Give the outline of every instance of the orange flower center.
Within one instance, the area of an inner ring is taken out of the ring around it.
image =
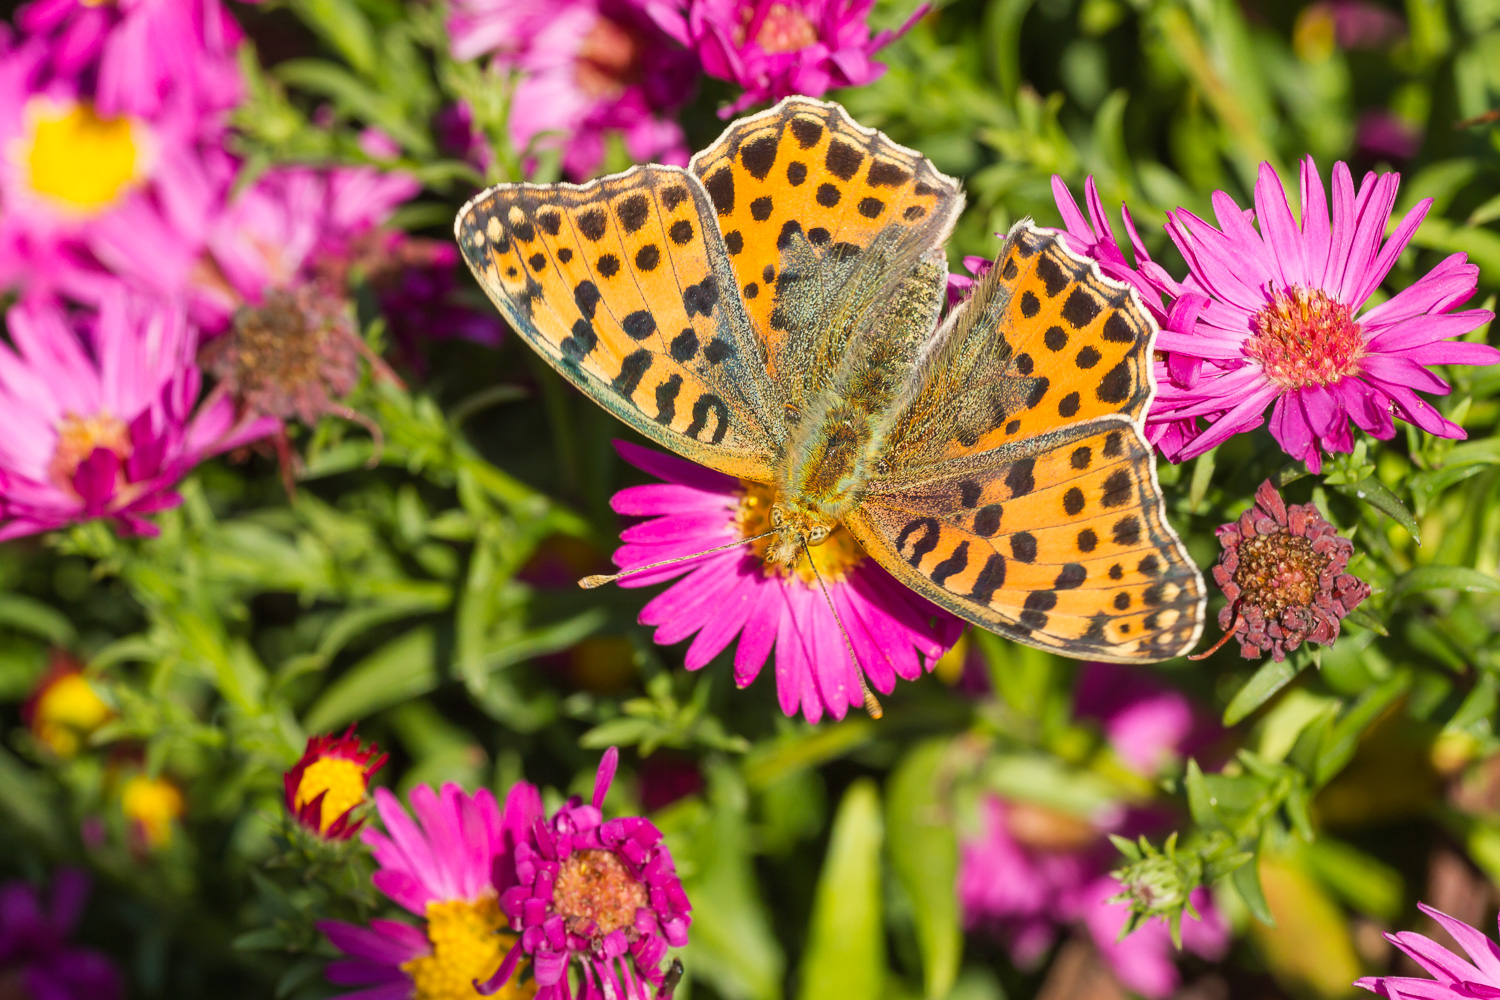
[[[834,527],[822,544],[809,546],[806,553],[790,566],[770,562],[765,558],[775,536],[761,539],[751,544],[750,549],[761,559],[765,573],[785,577],[790,572],[807,585],[817,587],[816,579],[807,559],[808,554],[825,582],[843,581],[852,569],[866,558],[863,548],[840,523]],[[737,529],[743,538],[767,532],[772,526],[770,518],[774,499],[773,488],[764,484],[742,481],[742,496],[736,518]]]
[[[1364,339],[1360,326],[1353,320],[1350,308],[1321,290],[1294,287],[1288,292],[1275,294],[1271,303],[1252,317],[1252,334],[1244,343],[1244,354],[1260,363],[1269,381],[1286,388],[1332,384],[1358,372],[1364,349]]]
[[[425,906],[426,930],[432,953],[404,962],[401,967],[413,981],[412,1000],[468,1000],[476,996],[473,983],[487,979],[499,965],[515,940],[515,936],[506,932],[507,926],[495,895],[489,894],[473,902],[462,900],[431,901]],[[534,981],[522,982],[519,968],[496,996],[508,1000],[526,1000],[538,990]]]
[[[339,757],[324,757],[315,761],[305,769],[294,796],[294,806],[299,810],[320,794],[324,794],[319,819],[319,830],[324,833],[340,817],[363,801],[368,787],[363,766],[355,761]]]
[[[616,854],[605,850],[584,850],[572,854],[563,864],[554,886],[554,909],[566,919],[571,932],[584,934],[592,923],[597,929],[592,933],[600,937],[622,928],[628,932],[634,927],[637,911],[650,905],[646,887],[631,874]]]
[[[123,462],[130,457],[132,450],[127,424],[110,414],[102,412],[88,417],[82,417],[71,413],[65,414],[57,426],[57,440],[48,472],[54,483],[71,493],[73,486],[73,478],[80,464],[91,456],[98,447],[113,452]]]
[[[597,98],[617,96],[629,86],[640,81],[643,75],[639,40],[627,28],[608,18],[601,17],[596,20],[580,46],[575,69],[575,79],[580,89],[587,95]]]
[[[774,54],[797,51],[812,45],[818,41],[818,33],[815,25],[803,12],[785,3],[777,2],[771,4],[753,40],[765,53]],[[746,5],[740,12],[741,25],[735,33],[735,41],[743,46],[755,16],[755,5]]]

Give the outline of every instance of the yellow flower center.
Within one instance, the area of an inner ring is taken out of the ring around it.
[[[1351,308],[1321,290],[1293,287],[1287,292],[1274,294],[1272,302],[1252,317],[1252,333],[1244,343],[1244,354],[1260,363],[1267,378],[1279,386],[1294,388],[1310,385],[1330,385],[1359,372],[1364,349],[1364,338],[1360,326],[1353,320]]]
[[[458,900],[428,902],[426,907],[427,933],[433,952],[405,963],[400,967],[414,980],[413,1000],[472,1000],[476,995],[473,984],[475,980],[484,981],[497,969],[516,938],[505,930],[507,926],[495,895],[491,894],[473,902]],[[534,981],[521,982],[521,971],[519,967],[496,996],[508,1000],[524,1000],[533,996],[537,989]]]
[[[319,822],[320,831],[325,832],[341,816],[360,803],[365,797],[367,785],[363,766],[355,761],[338,757],[322,757],[305,768],[294,797],[294,804],[299,810],[307,803],[324,793]]]
[[[148,846],[159,849],[171,841],[173,822],[183,814],[185,806],[183,795],[174,783],[163,777],[153,778],[140,773],[127,780],[121,792],[121,803],[124,814],[142,833]]]
[[[638,910],[650,905],[646,887],[631,874],[616,854],[605,850],[584,850],[572,854],[563,864],[554,887],[554,907],[575,933],[585,933],[594,924],[593,936],[600,937],[622,928],[628,931],[633,928]]]
[[[110,206],[138,180],[141,166],[140,139],[136,124],[127,118],[102,119],[87,102],[63,107],[44,98],[34,99],[27,112],[31,127],[29,139],[23,146],[31,189],[69,211],[82,214],[94,214]]]
[[[823,543],[809,546],[807,551],[825,583],[844,580],[850,571],[867,557],[863,548],[840,523],[835,526]],[[767,532],[771,527],[770,512],[774,502],[774,488],[764,484],[742,481],[742,495],[736,520],[737,528],[743,538]],[[792,572],[806,585],[816,587],[817,583],[805,553],[790,567],[766,561],[766,553],[774,538],[768,537],[751,544],[750,548],[763,561],[764,573],[782,576]]]
[[[37,739],[59,756],[66,758],[76,754],[87,736],[110,718],[111,710],[80,672],[68,672],[51,681],[38,698],[32,722],[32,730]]]
[[[104,448],[115,453],[123,463],[132,453],[128,427],[122,420],[105,412],[83,418],[68,412],[57,425],[57,441],[48,471],[54,483],[68,491],[72,490],[74,476],[80,464],[91,456],[96,448]]]

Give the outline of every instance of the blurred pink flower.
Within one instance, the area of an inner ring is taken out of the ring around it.
[[[108,297],[81,337],[68,316],[57,306],[23,303],[12,308],[6,318],[13,349],[0,343],[0,411],[5,414],[7,434],[0,438],[0,540],[40,532],[99,517],[112,518],[125,533],[156,534],[156,528],[144,515],[181,503],[172,486],[202,459],[267,435],[276,428],[274,422],[239,420],[230,399],[214,394],[194,411],[202,380],[193,358],[197,342],[181,310],[131,301],[122,290]]]
[[[679,50],[633,0],[565,0],[548,6],[514,0],[456,0],[448,25],[452,52],[460,60],[492,55],[500,67],[519,71],[519,79],[510,101],[509,138],[519,151],[562,148],[564,172],[578,180],[594,173],[604,159],[607,136],[618,134],[632,160],[685,164],[688,156],[683,134],[672,113],[691,98],[696,72],[691,54]]]
[[[90,887],[88,876],[81,870],[63,867],[54,874],[47,898],[33,885],[19,880],[0,883],[0,979],[16,996],[41,1000],[122,1000],[124,993],[122,978],[111,960],[97,951],[72,944],[69,939],[83,913]]]
[[[362,988],[340,995],[341,1000],[414,1000],[421,997],[472,995],[474,981],[489,975],[515,939],[500,908],[499,893],[515,883],[515,850],[543,811],[536,788],[521,781],[510,789],[502,810],[488,788],[470,795],[451,782],[437,792],[423,784],[411,791],[412,818],[391,791],[377,788],[374,801],[385,832],[366,826],[360,834],[379,865],[372,879],[377,889],[424,921],[421,926],[378,918],[365,927],[338,921],[323,921],[317,926],[348,957],[329,964],[326,975],[331,983]]]
[[[811,551],[859,660],[852,663],[835,619],[804,561],[789,572],[763,562],[764,543],[727,550],[625,578],[620,585],[637,588],[676,579],[675,583],[646,605],[638,620],[656,628],[655,642],[669,645],[695,635],[684,661],[690,671],[703,667],[738,637],[734,663],[734,683],[743,688],[755,680],[774,646],[776,683],[781,711],[817,722],[827,712],[838,718],[863,704],[859,670],[875,690],[889,694],[898,677],[914,681],[958,639],[963,624],[899,583],[875,563],[841,527]],[[610,504],[617,513],[645,519],[624,529],[613,560],[624,569],[697,553],[769,530],[769,489],[712,471],[687,460],[618,441],[615,448],[629,463],[667,482],[631,487],[616,493]]]
[[[757,103],[774,101],[792,95],[821,96],[831,88],[866,85],[884,74],[885,67],[871,58],[877,51],[910,29],[931,7],[921,3],[904,24],[894,32],[888,30],[872,35],[866,20],[875,0],[646,0],[651,14],[667,33],[696,54],[706,74],[735,84],[745,92],[719,114],[725,118]]]
[[[1081,926],[1123,986],[1153,1000],[1169,996],[1180,982],[1168,929],[1162,921],[1145,924],[1120,941],[1129,906],[1108,901],[1122,888],[1108,872],[1119,859],[1106,834],[1137,835],[1162,825],[1160,810],[1116,804],[1082,816],[1030,802],[1010,800],[991,794],[982,801],[979,833],[962,844],[958,891],[969,928],[993,933],[1006,945],[1017,964],[1028,966],[1040,961],[1064,926]],[[1198,706],[1142,668],[1092,662],[1083,667],[1075,683],[1074,715],[1098,722],[1118,758],[1148,780],[1159,775],[1185,755],[1205,745],[1218,733],[1218,726]],[[1202,920],[1183,920],[1183,945],[1190,952],[1210,959],[1220,957],[1228,946],[1229,928],[1201,889],[1191,899]]]
[[[1394,976],[1361,978],[1355,985],[1393,1000],[1468,1000],[1500,996],[1500,946],[1474,927],[1424,904],[1419,904],[1419,909],[1433,920],[1457,942],[1468,957],[1459,955],[1422,934],[1408,931],[1384,935],[1432,978],[1398,977]]]
[[[1411,159],[1420,151],[1423,139],[1421,128],[1383,108],[1365,110],[1359,117],[1356,127],[1354,146],[1358,155],[1372,159],[1398,163]]]
[[[513,866],[497,865],[495,871],[503,909],[520,936],[479,992],[487,996],[521,986],[518,964],[531,960],[537,1000],[573,1000],[569,966],[577,964],[583,1000],[655,1000],[665,975],[662,965],[668,948],[686,946],[691,907],[661,833],[649,820],[633,816],[604,821],[601,810],[618,763],[618,750],[612,747],[603,754],[589,805],[575,795],[548,819],[538,811],[515,847]]]
[[[102,116],[154,116],[170,105],[201,114],[223,112],[239,101],[243,89],[235,52],[244,35],[219,0],[117,0],[112,4],[93,0],[33,0],[18,10],[15,23],[29,36],[45,39],[48,48],[47,71],[52,76],[71,79],[85,74],[95,80],[93,98]]]
[[[1298,20],[1326,19],[1332,26],[1335,43],[1342,49],[1379,49],[1405,37],[1407,33],[1405,21],[1399,13],[1383,5],[1362,0],[1320,0],[1303,11]]]
[[[1270,433],[1287,453],[1319,472],[1324,452],[1349,452],[1353,446],[1350,422],[1380,440],[1394,437],[1396,415],[1439,437],[1464,438],[1464,432],[1416,393],[1446,394],[1450,386],[1426,367],[1444,364],[1493,364],[1500,352],[1486,345],[1450,340],[1493,319],[1489,310],[1451,311],[1474,293],[1479,271],[1463,253],[1452,254],[1419,280],[1373,308],[1364,309],[1430,208],[1430,198],[1419,202],[1384,239],[1400,177],[1368,173],[1356,191],[1346,164],[1335,164],[1331,207],[1311,157],[1301,164],[1301,225],[1292,214],[1282,183],[1270,166],[1263,164],[1255,191],[1255,225],[1223,191],[1212,196],[1218,228],[1182,209],[1169,213],[1168,232],[1186,259],[1191,272],[1181,289],[1208,298],[1192,325],[1162,331],[1156,347],[1201,365],[1195,378],[1163,383],[1151,412],[1156,420],[1204,418],[1210,425],[1170,458],[1177,460],[1199,456],[1235,434],[1258,427],[1271,406]]]

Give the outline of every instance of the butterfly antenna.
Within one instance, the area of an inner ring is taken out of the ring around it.
[[[849,634],[837,610],[830,593],[813,560],[805,538],[801,538],[803,549],[812,570],[834,619],[838,626],[855,667],[855,673],[863,698],[865,710],[870,717],[877,720],[883,717],[883,708],[866,681]]]
[[[631,575],[660,568],[750,544],[777,532],[780,528],[773,528],[765,532],[702,551],[627,569],[615,574],[603,575],[590,575],[579,580],[578,585],[584,589],[593,589]]]

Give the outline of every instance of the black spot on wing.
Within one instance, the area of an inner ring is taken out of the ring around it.
[[[808,149],[815,145],[821,138],[825,127],[819,122],[804,118],[793,118],[789,126],[791,132],[802,149]]]
[[[735,193],[732,169],[727,163],[703,180],[718,215],[723,216],[733,212],[735,200]]]
[[[839,139],[834,139],[829,145],[825,160],[827,169],[842,180],[847,181],[854,177],[864,159],[863,153],[855,147]]]
[[[650,211],[650,204],[646,196],[640,192],[627,197],[618,204],[616,211],[622,227],[626,234],[632,234],[639,230],[645,223]]]
[[[1035,481],[1033,475],[1035,460],[1031,458],[1016,460],[1007,472],[1005,481],[1010,489],[1013,497],[1023,496],[1031,492],[1035,486]]]
[[[683,381],[681,375],[674,373],[656,388],[656,397],[657,413],[655,419],[661,425],[669,425],[675,416],[675,401],[680,391]]]
[[[923,557],[936,547],[940,531],[937,519],[930,517],[913,519],[904,527],[897,537],[896,546],[898,553],[905,551],[909,541],[914,533],[920,530],[922,534],[911,546],[910,552],[906,554],[909,563],[914,566],[918,565]]]
[[[871,165],[867,177],[868,183],[872,186],[898,186],[907,182],[911,176],[910,172],[898,165],[888,161],[874,160]]]
[[[710,317],[715,306],[719,300],[719,292],[716,279],[713,274],[709,274],[696,284],[690,285],[684,290],[683,296],[684,308],[687,316],[690,320],[696,315]]]
[[[774,164],[777,155],[778,139],[775,135],[765,135],[746,144],[741,148],[740,155],[741,162],[750,174],[758,180],[762,180],[768,175]]]
[[[690,437],[701,440],[700,435],[706,428],[711,414],[715,419],[715,426],[708,444],[719,444],[727,432],[729,424],[729,410],[721,398],[711,393],[703,393],[692,407],[693,420],[685,432]]]
[[[577,217],[577,225],[580,233],[592,241],[597,241],[603,237],[607,229],[607,216],[602,209],[595,207],[580,212]]]
[[[627,398],[631,397],[652,364],[652,353],[645,349],[639,349],[624,358],[620,372],[611,383],[612,388],[621,395]]]
[[[948,557],[940,562],[933,568],[930,579],[939,586],[944,586],[950,577],[961,572],[967,567],[969,545],[968,541],[962,541]]]
[[[997,552],[990,555],[977,577],[970,597],[982,604],[989,604],[995,591],[1005,584],[1006,562],[1004,557]]]

